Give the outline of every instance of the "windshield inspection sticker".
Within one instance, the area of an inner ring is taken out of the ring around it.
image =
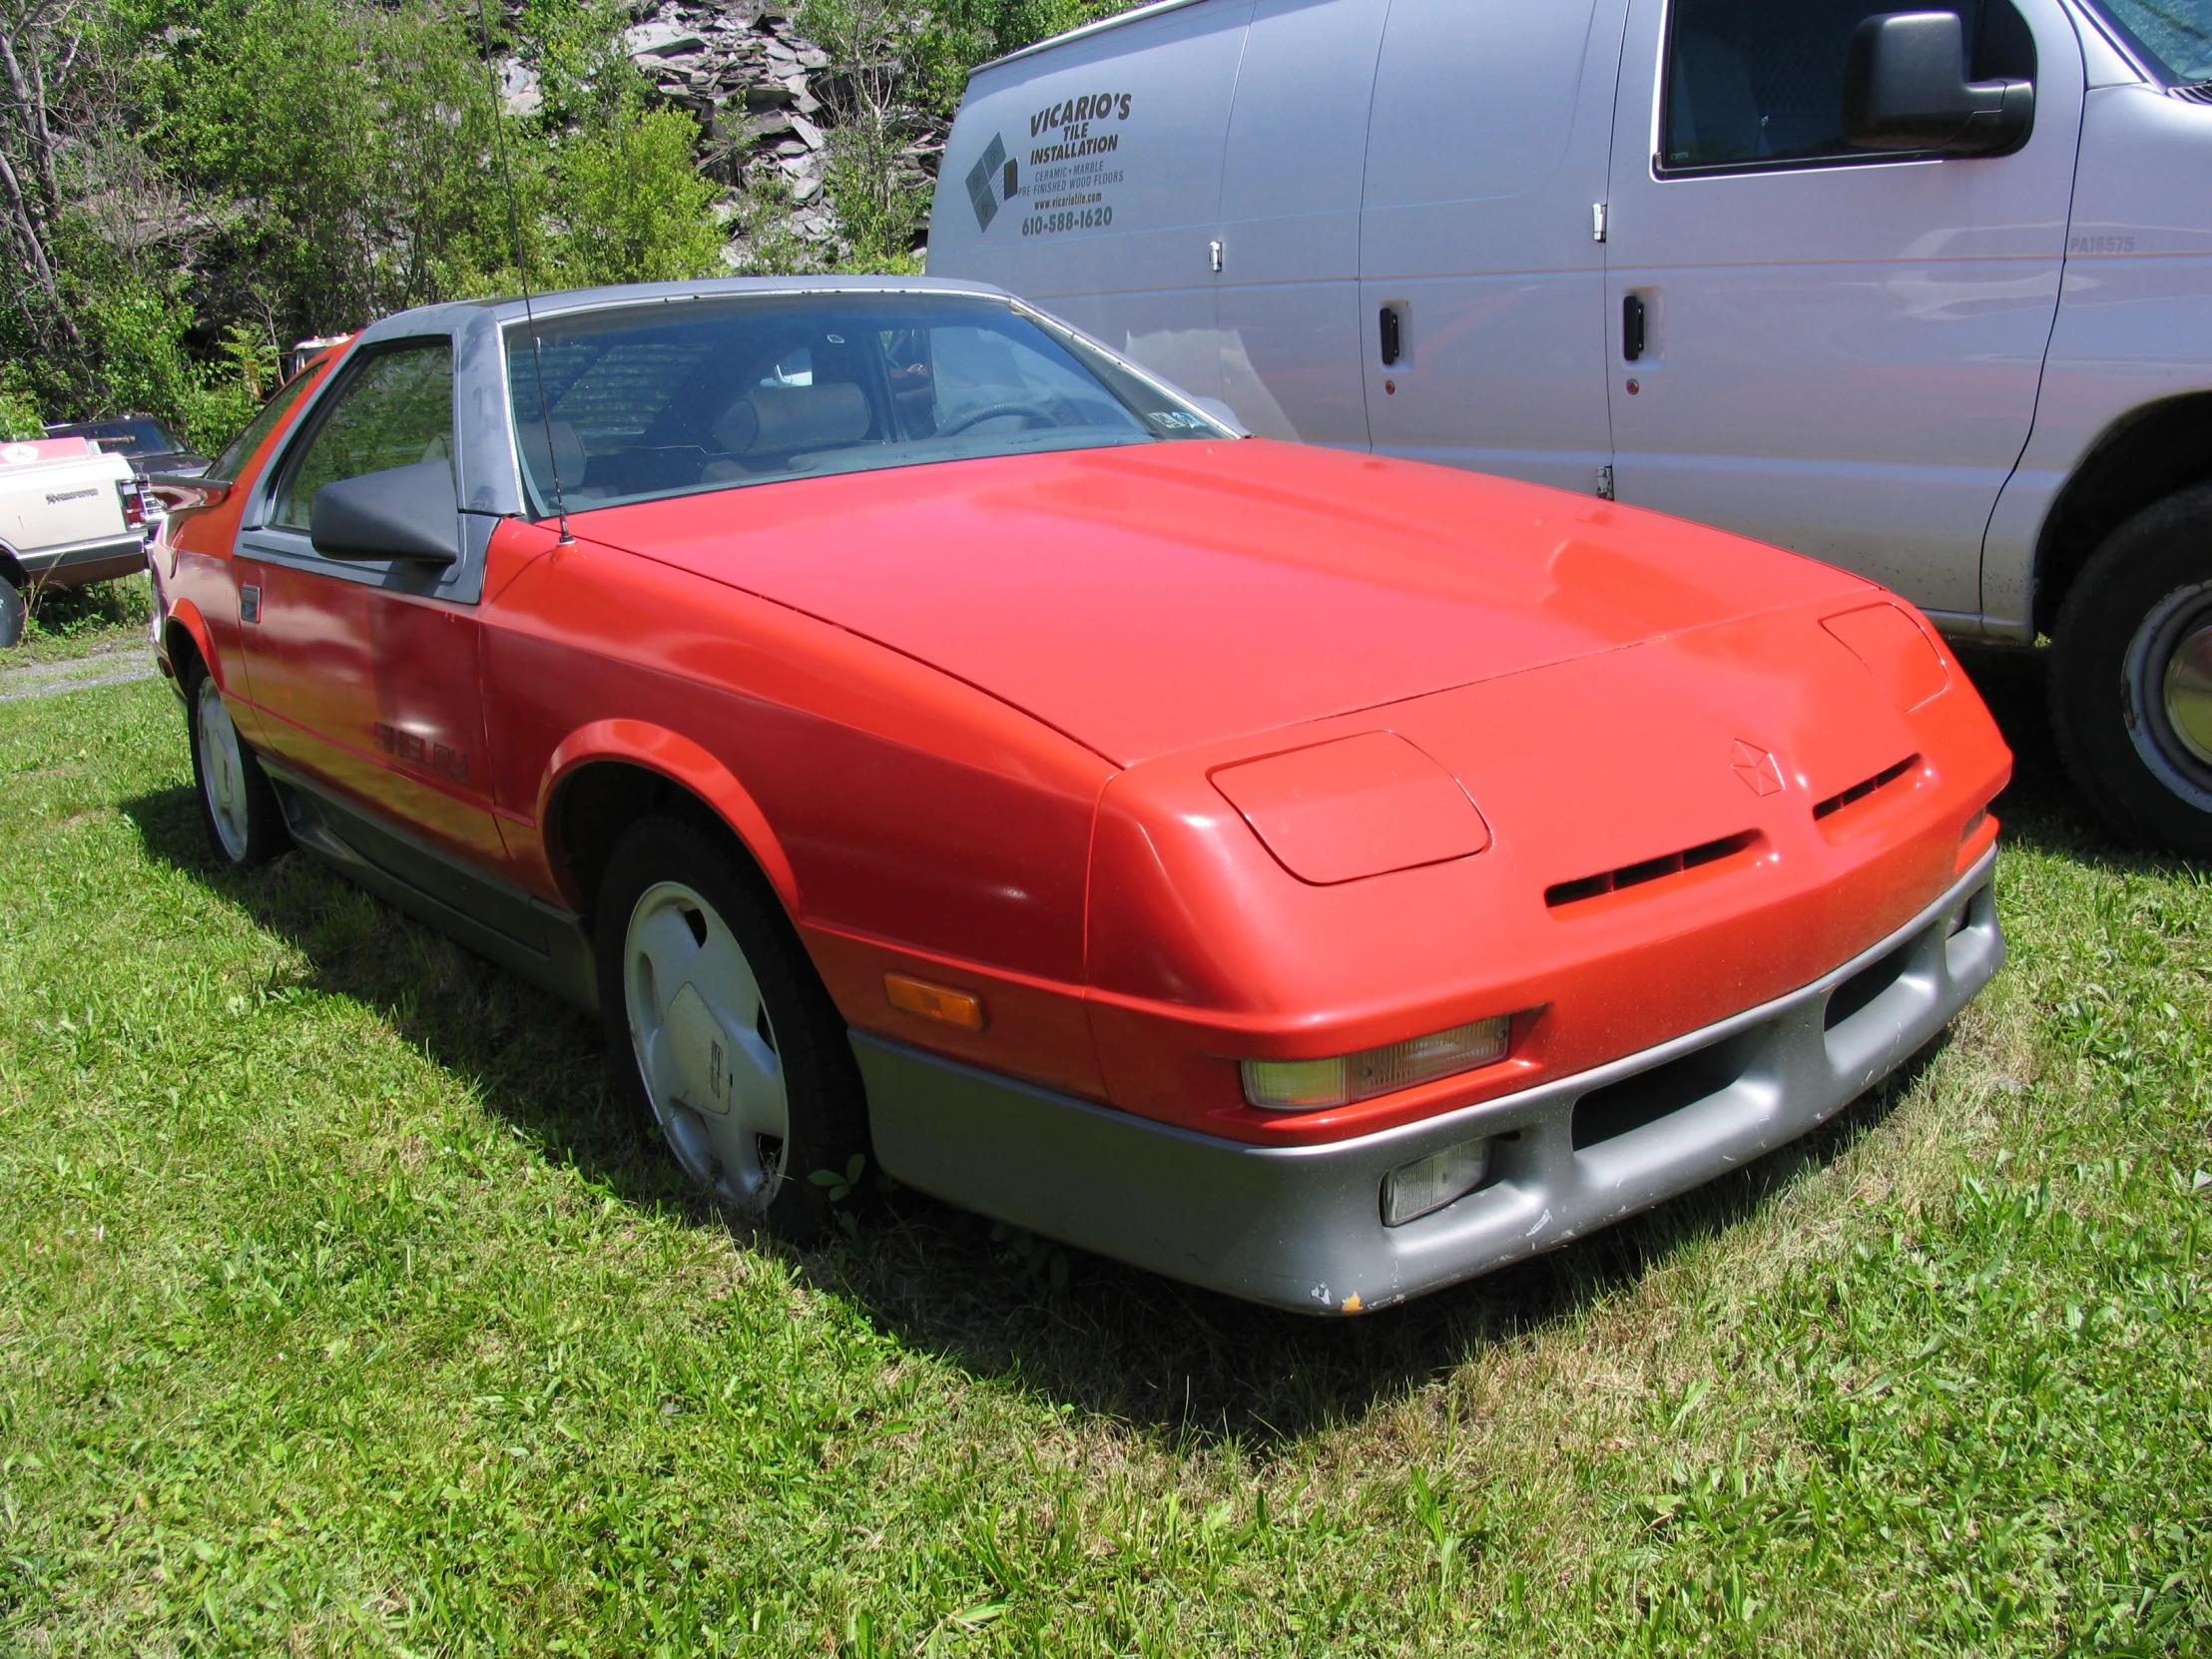
[[[1110,162],[1118,151],[1134,99],[1130,93],[1104,93],[1063,100],[1034,113],[1029,120],[1032,145],[1024,164],[1009,155],[1002,135],[995,135],[965,180],[980,230],[987,230],[1002,206],[1024,196],[1029,211],[1020,220],[1020,235],[1025,238],[1104,228],[1112,225],[1114,209],[1107,196],[1125,175]]]

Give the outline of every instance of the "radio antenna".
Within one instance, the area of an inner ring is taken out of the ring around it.
[[[567,546],[575,544],[568,522],[542,362],[542,347],[534,316],[529,276],[520,236],[516,198],[504,135],[504,94],[492,46],[484,0],[476,0],[491,102],[495,152],[503,183],[512,251],[516,261],[526,324],[530,331],[534,371],[558,525],[558,545]]]

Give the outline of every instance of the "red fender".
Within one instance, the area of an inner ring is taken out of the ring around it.
[[[553,750],[536,801],[539,841],[544,845],[555,797],[570,773],[593,762],[619,761],[655,772],[693,792],[713,809],[748,847],[793,917],[800,915],[800,891],[793,865],[758,804],[719,759],[688,738],[642,721],[615,719],[591,723],[570,734]]]
[[[191,599],[183,599],[174,603],[163,623],[162,653],[166,662],[170,655],[169,632],[172,627],[180,628],[188,635],[202,660],[226,697],[248,702],[241,693],[229,685],[225,667],[213,646],[211,631],[205,618]],[[182,687],[182,680],[173,661],[168,665],[173,679]]]

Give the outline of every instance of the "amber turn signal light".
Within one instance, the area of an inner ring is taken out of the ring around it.
[[[884,975],[885,992],[891,1006],[927,1019],[980,1033],[985,1027],[985,1012],[981,999],[974,994],[930,983],[899,972]]]

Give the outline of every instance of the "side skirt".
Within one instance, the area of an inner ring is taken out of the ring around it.
[[[262,754],[261,763],[271,779],[294,841],[340,870],[358,884],[472,950],[595,1016],[599,1011],[596,968],[591,939],[581,918],[454,858],[377,816],[334,798]]]

